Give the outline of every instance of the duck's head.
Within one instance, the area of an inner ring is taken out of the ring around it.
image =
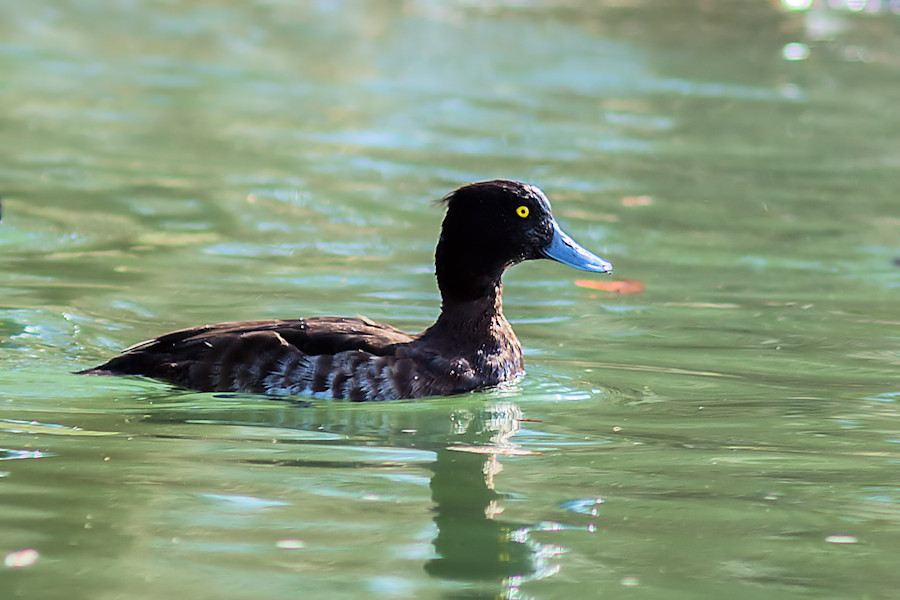
[[[469,300],[486,295],[498,283],[505,268],[526,260],[548,258],[581,270],[603,273],[612,273],[612,264],[584,249],[562,230],[552,215],[549,201],[538,187],[506,179],[468,184],[456,190],[444,198],[447,210],[436,252],[436,267],[438,282],[445,299]]]

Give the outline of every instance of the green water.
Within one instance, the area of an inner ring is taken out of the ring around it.
[[[0,557],[38,559],[29,566],[0,568],[0,597],[48,599],[295,598],[896,598],[900,587],[900,97],[900,16],[874,0],[858,14],[840,7],[792,12],[773,1],[495,2],[294,2],[0,1],[0,366]],[[431,259],[442,212],[432,201],[464,182],[499,177],[524,179],[542,186],[572,237],[616,264],[616,278],[644,282],[643,294],[611,294],[574,285],[587,275],[550,263],[517,266],[505,278],[505,309],[525,347],[528,376],[512,389],[434,400],[361,405],[191,393],[151,381],[73,376],[134,342],[180,327],[233,319],[361,314],[412,330],[424,329],[438,313]]]

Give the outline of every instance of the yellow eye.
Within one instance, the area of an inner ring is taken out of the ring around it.
[[[520,217],[525,219],[529,214],[529,209],[527,206],[521,205],[523,206],[519,206],[516,210],[516,214]]]

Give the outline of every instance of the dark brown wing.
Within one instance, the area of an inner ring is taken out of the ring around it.
[[[362,361],[391,355],[399,345],[410,343],[415,337],[393,327],[362,318],[325,317],[293,320],[275,320],[223,323],[172,332],[129,348],[103,365],[80,372],[84,374],[119,375],[142,375],[161,379],[180,385],[204,391],[230,390],[272,394],[270,374],[285,371],[285,365],[290,364],[295,369],[304,368],[296,374],[306,383],[309,391],[324,391],[323,386],[333,378],[329,373],[333,355],[348,353]]]

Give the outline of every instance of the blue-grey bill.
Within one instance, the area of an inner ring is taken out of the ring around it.
[[[593,272],[612,273],[612,264],[590,252],[581,246],[560,228],[554,220],[553,225],[553,236],[550,243],[542,249],[544,256],[580,270]]]

